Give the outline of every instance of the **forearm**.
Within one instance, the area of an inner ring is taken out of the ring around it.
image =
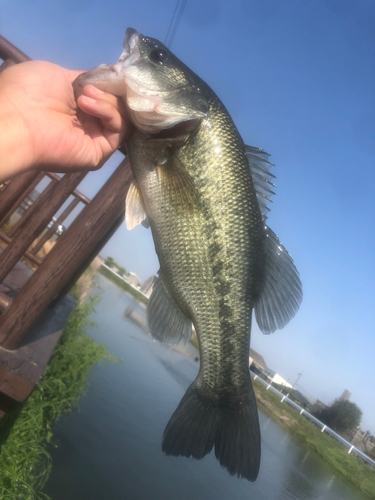
[[[33,168],[32,159],[32,153],[29,149],[29,140],[28,133],[22,118],[18,112],[10,106],[5,97],[0,95],[0,182],[7,180],[17,175],[25,172]]]

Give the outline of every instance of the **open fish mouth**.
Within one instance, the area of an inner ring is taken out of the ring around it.
[[[139,44],[142,35],[132,28],[127,28],[123,45],[123,51],[117,62],[113,65],[102,64],[78,76],[73,83],[76,98],[82,94],[83,87],[90,84],[105,92],[110,93],[119,97],[125,97],[128,85],[127,80],[127,70],[140,59]]]
[[[117,64],[122,63],[126,63],[130,59],[135,56],[139,57],[139,50],[138,48],[142,35],[132,28],[127,28],[123,44],[123,52],[120,57]]]

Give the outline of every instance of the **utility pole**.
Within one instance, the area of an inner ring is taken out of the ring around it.
[[[303,372],[299,373],[298,372],[298,376],[295,382],[292,387],[293,390],[296,385],[301,376],[302,376]]]
[[[281,400],[282,403],[286,397],[289,397],[291,390],[293,390],[301,376],[302,376],[303,372],[296,374],[298,375],[296,380],[292,386],[292,387],[289,391],[285,397],[285,394]]]

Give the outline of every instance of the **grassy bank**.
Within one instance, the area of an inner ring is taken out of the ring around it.
[[[52,434],[52,424],[63,414],[69,412],[77,406],[79,397],[85,392],[88,372],[98,361],[104,358],[113,358],[106,354],[106,347],[95,343],[85,332],[85,327],[88,323],[88,316],[92,311],[96,301],[91,300],[88,304],[78,306],[73,312],[69,319],[59,343],[43,376],[41,381],[22,408],[13,412],[2,426],[0,430],[0,500],[26,500],[48,498],[40,492],[48,477],[51,466],[51,460],[46,448],[47,443],[51,442]]]
[[[271,391],[266,389],[258,380],[253,381],[259,409],[270,417],[284,428],[291,434],[294,435],[310,449],[314,451],[352,483],[355,487],[370,499],[375,499],[375,471],[371,466],[367,465],[359,460],[354,456],[348,454],[348,450],[341,445],[335,440],[322,432],[294,409],[285,402],[281,403],[278,395]]]
[[[109,270],[103,266],[99,267],[99,272],[107,278],[118,285],[123,289],[134,296],[138,300],[146,305],[148,302],[148,298],[144,296],[141,292],[133,287],[127,282],[113,272]]]

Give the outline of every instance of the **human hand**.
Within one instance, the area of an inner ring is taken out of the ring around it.
[[[83,94],[78,99],[78,107],[74,95],[72,83],[82,71],[68,70],[52,63],[41,61],[31,61],[12,66],[0,73],[0,179],[6,179],[18,173],[34,169],[63,172],[99,168],[119,146],[131,129],[130,122],[124,117],[125,113],[122,101],[113,95],[105,93],[90,85],[84,87]]]

